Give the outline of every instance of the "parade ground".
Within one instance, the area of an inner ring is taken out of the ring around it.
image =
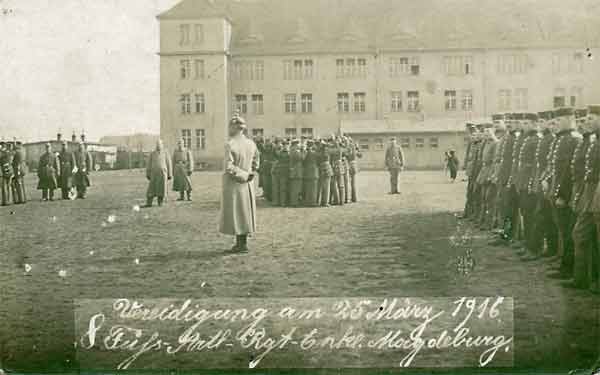
[[[596,361],[598,329],[598,295],[562,287],[559,281],[545,277],[549,267],[541,261],[521,262],[514,249],[486,246],[492,237],[457,219],[464,205],[466,183],[459,177],[453,185],[442,172],[406,172],[401,175],[401,195],[388,195],[389,178],[386,172],[361,172],[357,180],[359,203],[323,208],[279,208],[258,199],[258,233],[249,240],[250,253],[232,255],[223,253],[233,245],[233,239],[217,232],[220,201],[221,174],[217,172],[194,173],[193,202],[177,202],[173,192],[164,207],[140,208],[145,202],[146,179],[142,170],[98,172],[92,175],[92,186],[86,200],[41,202],[32,174],[27,177],[29,200],[28,204],[0,208],[0,268],[1,303],[0,308],[0,368],[60,370],[75,367],[72,300],[101,298],[306,297],[410,297],[505,296],[515,298],[515,366],[572,369],[589,367]],[[469,245],[455,246],[456,232],[467,236]],[[459,264],[468,248],[472,250],[469,268]]]

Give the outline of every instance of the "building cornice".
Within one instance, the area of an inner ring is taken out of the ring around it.
[[[201,51],[182,51],[162,52],[158,52],[157,55],[162,57],[175,56],[188,56],[193,55],[191,56],[213,55],[222,55],[229,56],[230,52],[229,51],[221,50],[205,50]]]

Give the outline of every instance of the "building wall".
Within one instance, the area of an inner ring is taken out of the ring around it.
[[[594,74],[600,67],[598,59],[588,59],[586,50],[571,49],[523,48],[489,50],[483,49],[413,50],[397,51],[383,49],[372,53],[337,53],[261,55],[258,47],[254,55],[228,55],[230,26],[227,20],[208,19],[192,21],[161,20],[161,135],[172,148],[184,129],[206,129],[206,149],[198,149],[192,141],[197,162],[206,161],[217,166],[222,157],[222,145],[226,138],[227,120],[236,106],[236,95],[246,95],[247,111],[242,114],[247,120],[250,134],[260,129],[264,136],[286,136],[286,129],[296,129],[296,135],[301,136],[303,128],[313,128],[313,136],[326,136],[337,131],[342,120],[385,119],[407,119],[414,124],[432,118],[465,121],[485,117],[498,112],[539,111],[554,107],[555,89],[564,89],[565,104],[570,105],[572,95],[576,96],[575,107],[600,102],[600,76]],[[181,115],[178,97],[182,92],[204,92],[206,100],[206,114]],[[179,23],[204,23],[205,42],[201,45],[179,46]],[[355,78],[337,78],[337,59],[366,59],[366,74]],[[353,93],[365,93],[365,112],[339,113],[337,109],[337,93],[349,93],[351,107]],[[312,60],[312,78],[296,79],[284,79],[284,61]],[[204,59],[205,78],[182,80],[179,76],[181,59]],[[419,72],[415,75],[409,73],[390,75],[390,60],[402,58],[418,58]],[[419,165],[432,165],[440,160],[438,153],[432,151],[432,156],[421,156],[428,148],[415,153]],[[238,74],[237,66],[248,66],[257,61],[262,64],[262,75],[253,70],[253,76]],[[408,111],[408,91],[419,91],[420,111]],[[285,94],[296,94],[296,113],[286,113],[284,100]],[[301,94],[312,94],[312,113],[301,113]],[[402,108],[396,111],[391,108],[391,92],[402,92]],[[263,113],[253,111],[252,95],[263,95]],[[456,92],[454,107],[447,108],[447,92]],[[472,105],[466,108],[462,106],[464,92],[470,92]],[[575,54],[582,54],[581,68],[572,68]],[[452,59],[454,71],[449,73],[445,68],[447,59]],[[561,68],[557,68],[556,56],[560,56]],[[457,148],[462,145],[462,133],[460,145],[448,141]],[[407,134],[418,130],[407,127]],[[504,106],[500,98],[507,94]],[[464,70],[468,61],[469,73]],[[446,146],[440,141],[440,150]]]

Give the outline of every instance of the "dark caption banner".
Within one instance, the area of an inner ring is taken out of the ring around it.
[[[168,369],[301,368],[488,367],[513,366],[513,299],[501,297],[457,297],[453,298],[307,298],[277,299],[223,298],[191,300],[157,299],[138,300],[124,299],[77,300],[75,317],[77,356],[82,369]]]

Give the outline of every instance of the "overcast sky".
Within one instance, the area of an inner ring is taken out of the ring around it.
[[[139,132],[159,133],[159,93],[158,22],[154,16],[174,5],[179,0],[0,0],[0,134],[0,138],[9,139],[18,137],[27,141],[54,137],[59,127],[68,138],[75,129],[79,134],[84,128],[90,140],[96,140],[105,135]]]

